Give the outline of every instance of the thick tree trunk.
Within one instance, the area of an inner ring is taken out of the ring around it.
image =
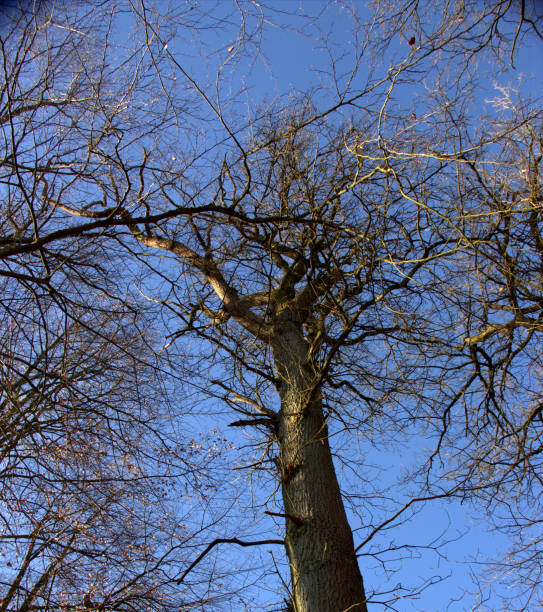
[[[280,392],[281,404],[279,427],[280,454],[279,458],[286,525],[286,547],[291,569],[292,587],[292,602],[295,612],[366,612],[365,596],[362,578],[354,550],[353,537],[346,515],[332,459],[320,396],[313,396],[311,386],[314,375],[305,362],[307,347],[297,324],[291,323],[283,326],[272,342],[276,366],[281,380]]]

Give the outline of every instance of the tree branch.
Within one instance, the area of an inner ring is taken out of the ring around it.
[[[183,574],[175,583],[180,584],[186,577],[203,558],[217,545],[223,543],[227,543],[236,544],[243,547],[258,546],[268,544],[273,544],[284,545],[284,541],[277,539],[271,539],[249,542],[240,540],[237,538],[217,538],[210,543],[205,549],[191,564]]]

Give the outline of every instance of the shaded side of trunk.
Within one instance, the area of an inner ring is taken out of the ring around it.
[[[316,394],[309,402],[314,375],[304,362],[308,351],[301,332],[295,323],[283,327],[272,343],[276,367],[281,380],[281,406],[279,426],[280,453],[278,462],[281,475],[286,527],[286,548],[290,564],[292,583],[292,602],[295,612],[366,612],[365,596],[362,578],[355,553],[352,534],[346,515],[332,459],[320,396]]]

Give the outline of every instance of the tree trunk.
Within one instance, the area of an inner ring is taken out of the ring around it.
[[[280,389],[281,403],[279,426],[280,453],[278,463],[281,474],[286,530],[286,548],[290,564],[292,584],[292,604],[295,612],[366,612],[365,596],[362,578],[355,553],[352,534],[346,515],[331,455],[320,395],[313,393],[312,382],[316,377],[306,362],[307,346],[298,325],[291,322],[282,325],[272,342],[276,367],[281,381]]]

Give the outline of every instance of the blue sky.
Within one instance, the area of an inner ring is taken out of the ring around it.
[[[351,17],[338,1],[325,14],[319,14],[322,4],[316,1],[298,4],[319,17],[313,26],[303,26],[303,32],[296,31],[297,23],[290,17],[281,16],[286,23],[267,27],[263,41],[259,41],[259,56],[238,57],[238,42],[235,31],[203,33],[195,47],[198,58],[190,58],[190,52],[180,51],[188,41],[177,36],[167,43],[172,54],[188,55],[184,67],[198,83],[211,85],[220,65],[220,98],[226,102],[230,95],[241,110],[225,104],[226,117],[231,117],[281,105],[307,91],[315,105],[322,109],[337,102],[337,95],[329,86],[330,57],[318,37],[325,31],[334,53],[343,54],[336,67],[342,84],[347,82],[355,57],[349,46],[354,36]],[[473,609],[491,611],[497,604],[492,595],[482,603],[472,576],[480,574],[483,561],[505,552],[509,541],[485,522],[485,508],[473,508],[470,503],[453,500],[445,502],[436,501],[425,505],[409,520],[380,535],[376,540],[384,548],[390,540],[395,546],[417,544],[407,555],[413,558],[400,560],[401,550],[387,553],[388,565],[381,566],[375,557],[360,557],[367,592],[393,589],[400,584],[406,587],[436,580],[414,599],[408,598],[395,604],[395,609],[423,611],[447,610],[454,612]],[[392,514],[410,497],[406,494],[399,495],[396,480],[399,469],[409,469],[434,441],[413,436],[406,444],[375,449],[367,440],[347,440],[344,452],[364,453],[369,489],[372,479],[378,479],[379,488],[390,481],[389,500],[384,502],[381,517]],[[523,90],[538,95],[541,83],[540,65],[542,54],[541,46],[523,48],[514,64],[520,69],[503,72],[498,83],[484,79],[484,62],[478,69],[482,78],[478,104],[484,105],[494,94],[496,85],[516,85],[521,78]],[[239,496],[239,507],[233,511],[232,529],[239,529],[238,521],[245,526],[243,535],[255,537],[270,528],[270,538],[280,534],[280,526],[276,529],[256,511],[251,512],[252,496],[245,488],[246,493]],[[217,550],[218,566],[249,565],[257,553],[225,546]],[[274,599],[267,588],[278,581],[265,573],[249,591],[254,594],[252,610]],[[411,109],[416,96],[424,97],[422,82],[421,87],[411,84],[395,89],[398,106]],[[398,36],[387,50],[395,62],[409,55],[412,49],[403,37]],[[349,494],[369,495],[337,463],[344,490]],[[349,88],[354,92],[366,82],[368,68],[361,63]],[[365,512],[362,501],[353,501],[358,513],[349,510],[352,528],[358,529]],[[207,417],[214,424],[218,418],[225,425],[230,419],[217,405],[206,403],[213,413],[216,409],[222,416]],[[252,434],[237,436],[224,429],[237,446],[244,448]],[[274,550],[274,556],[286,577],[286,567],[280,550]],[[262,489],[256,480],[256,497],[269,495],[269,486]],[[372,603],[369,610],[380,612],[388,609],[385,603]],[[236,480],[226,497],[239,491],[241,475]],[[437,551],[430,548],[442,540],[450,541]],[[264,565],[272,556],[266,551],[261,554]],[[383,56],[381,70],[386,70],[389,56]],[[275,3],[292,9],[297,2]],[[383,594],[375,598],[386,603],[389,596]],[[214,50],[207,56],[201,51],[207,48]],[[377,95],[384,95],[386,89],[380,88]],[[221,128],[216,126],[219,141]],[[216,101],[214,89],[210,98]]]
[[[362,39],[349,11],[339,0],[328,5],[318,0],[277,0],[264,23],[263,36],[260,40],[257,20],[248,20],[246,32],[255,37],[240,46],[239,17],[234,8],[230,20],[218,29],[212,25],[228,15],[225,2],[193,2],[208,11],[209,29],[198,32],[191,28],[189,16],[184,28],[166,30],[163,42],[155,47],[164,58],[163,87],[180,95],[185,87],[192,105],[181,123],[172,118],[170,148],[163,152],[172,168],[182,164],[184,149],[201,148],[211,155],[238,130],[243,143],[250,138],[246,118],[287,106],[305,94],[318,109],[325,110],[339,101],[330,76],[334,69],[341,93],[354,95],[367,85],[371,63],[365,56],[356,64]],[[509,541],[485,522],[485,508],[474,508],[469,501],[437,501],[415,506],[403,516],[410,520],[394,522],[374,538],[375,547],[362,549],[360,563],[368,593],[379,592],[370,606],[371,612],[387,611],[387,602],[409,587],[433,582],[418,595],[392,604],[400,611],[470,610],[491,611],[498,605],[491,592],[488,601],[480,602],[472,575],[480,573],[482,561],[505,551]],[[187,522],[194,528],[213,522],[209,535],[253,539],[281,537],[282,523],[263,515],[266,508],[281,512],[281,504],[271,479],[240,468],[258,457],[261,438],[256,432],[229,429],[232,415],[218,397],[207,398],[205,383],[172,400],[173,408],[183,414],[190,405],[191,414],[181,416],[179,428],[187,439],[220,432],[237,450],[228,450],[219,458],[216,494],[196,504]],[[402,488],[402,477],[419,464],[436,442],[408,428],[403,439],[381,444],[371,431],[346,432],[332,430],[331,446],[337,454],[336,464],[357,544],[367,536],[372,527],[392,515],[417,492]],[[225,590],[217,593],[216,609],[241,609],[235,591],[243,586],[242,596],[252,600],[248,610],[271,609],[281,585],[276,569],[287,580],[287,567],[282,548],[242,549],[224,544],[214,550],[217,573],[237,572],[224,578]],[[486,79],[484,62],[478,68],[482,83],[473,105],[486,105],[497,85],[515,85],[522,74],[522,92],[540,95],[542,44],[524,47],[516,59],[517,70],[504,71],[495,82]],[[386,78],[388,67],[416,53],[403,34],[395,36],[385,54],[371,61],[378,63],[372,79]],[[420,81],[396,87],[394,104],[409,113],[425,104],[424,73]],[[130,23],[125,16],[114,23],[111,39],[129,49],[131,44]],[[168,106],[158,97],[149,102],[150,92],[142,89],[139,101],[155,113]],[[209,378],[220,377],[220,366],[211,366],[205,357],[193,366]],[[384,99],[390,81],[385,81],[370,94],[373,106]],[[203,350],[197,340],[190,346],[180,344],[178,358]],[[160,295],[161,288],[154,279],[143,290],[153,297]],[[363,113],[364,98],[357,107],[347,107],[342,118]],[[226,128],[213,114],[208,102],[217,110],[222,103]],[[195,500],[176,501],[174,492],[173,503],[184,509]],[[356,456],[355,468],[340,459]],[[138,156],[142,141],[131,146]],[[251,4],[255,17],[259,14],[258,3]],[[354,3],[364,18],[364,4]],[[192,171],[196,177],[201,165],[195,164]],[[293,17],[297,11],[304,19]]]

